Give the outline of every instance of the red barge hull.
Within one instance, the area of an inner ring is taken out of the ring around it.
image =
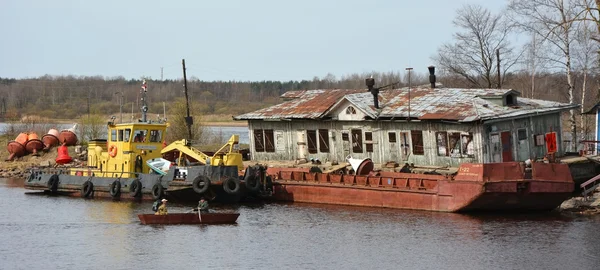
[[[531,168],[525,168],[521,163],[512,162],[508,163],[478,164],[462,164],[456,175],[437,175],[413,173],[381,172],[375,176],[365,176],[313,173],[295,168],[269,168],[267,172],[274,178],[274,190],[272,199],[282,201],[393,208],[450,212],[481,211],[530,211],[553,210],[570,197],[574,189],[574,184],[568,166],[564,164],[542,163],[533,163]]]

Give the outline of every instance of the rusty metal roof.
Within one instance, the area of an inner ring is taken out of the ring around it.
[[[425,120],[444,120],[465,122],[515,117],[536,113],[544,113],[562,111],[579,107],[577,104],[569,104],[543,100],[530,99],[518,97],[516,106],[501,106],[488,99],[495,97],[502,97],[508,94],[520,95],[517,91],[510,89],[471,89],[449,88],[411,88],[410,93],[407,88],[382,91],[379,96],[380,109],[375,109],[373,105],[373,96],[365,90],[315,90],[286,92],[282,97],[295,98],[277,105],[234,117],[238,120],[261,119],[276,119],[293,118],[316,119],[324,117],[345,99],[373,119],[384,118],[409,118],[409,94],[410,96],[410,118]]]
[[[234,117],[235,120],[266,119],[266,120],[283,119],[316,119],[321,117],[324,112],[346,95],[361,92],[367,90],[349,90],[337,89],[335,90],[310,90],[288,91],[281,96],[282,98],[291,99],[279,104],[252,112],[240,115]]]

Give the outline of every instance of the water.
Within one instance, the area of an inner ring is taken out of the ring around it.
[[[207,128],[211,133],[212,134],[216,135],[220,135],[220,136],[223,140],[225,142],[234,134],[238,134],[239,136],[239,143],[242,144],[249,144],[249,132],[248,127],[244,126],[240,127],[212,126],[206,126]]]
[[[570,217],[551,213],[537,214],[472,216],[459,214],[305,204],[270,204],[221,207],[214,205],[215,210],[237,211],[241,214],[236,225],[183,225],[157,226],[141,225],[135,215],[149,212],[152,203],[120,202],[26,194],[21,181],[0,179],[0,197],[3,205],[0,209],[0,269],[597,269],[600,262],[600,236],[598,232],[600,217]],[[191,205],[169,204],[169,212],[185,212]]]

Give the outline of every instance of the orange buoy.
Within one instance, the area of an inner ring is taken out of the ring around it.
[[[60,135],[59,134],[58,130],[54,129],[50,129],[46,135],[42,136],[42,139],[44,146],[43,150],[45,151],[49,151],[50,148],[58,145],[59,141],[58,136]]]
[[[64,164],[69,163],[73,160],[72,159],[69,155],[68,151],[68,147],[63,143],[62,145],[57,148],[58,155],[57,156],[56,160],[55,160],[57,164]]]
[[[27,142],[28,138],[28,134],[26,133],[20,133],[15,139],[15,141],[23,145],[24,146]]]
[[[26,144],[25,145],[26,151],[30,152],[31,153],[35,156],[40,155],[36,152],[44,148],[44,144],[43,143],[39,138],[37,134],[33,132],[32,132],[28,134],[28,139]]]
[[[76,124],[72,128],[63,130],[60,132],[58,137],[61,144],[64,143],[68,144],[66,145],[68,146],[72,146],[76,145],[77,141],[78,141],[77,136],[75,133]]]
[[[116,145],[111,145],[108,150],[108,152],[109,156],[114,157],[117,155],[117,149]]]

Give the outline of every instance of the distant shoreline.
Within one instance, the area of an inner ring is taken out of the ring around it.
[[[245,121],[237,121],[233,122],[202,122],[200,123],[204,126],[212,126],[231,127],[247,127],[248,125],[249,124]]]

